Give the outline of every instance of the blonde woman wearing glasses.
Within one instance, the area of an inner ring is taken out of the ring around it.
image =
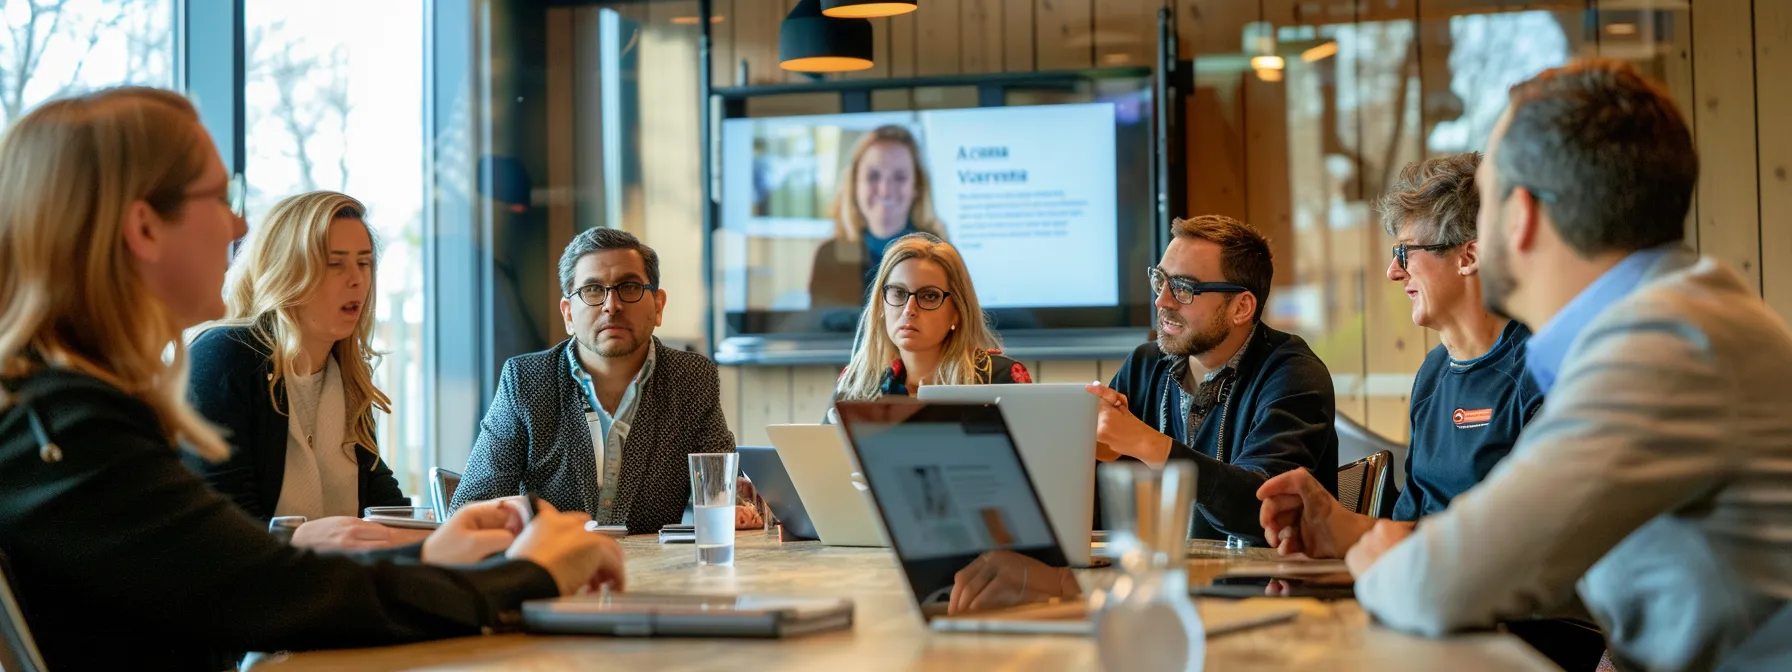
[[[194,362],[188,397],[202,414],[228,431],[240,450],[221,463],[190,456],[185,461],[213,487],[257,519],[297,516],[309,519],[293,533],[292,545],[320,549],[369,549],[415,542],[428,534],[361,521],[365,507],[410,505],[387,465],[380,460],[375,439],[374,410],[390,413],[389,398],[373,384],[371,339],[376,295],[376,246],[361,202],[342,193],[317,191],[286,198],[275,205],[247,239],[226,281],[227,316],[197,337],[191,347]]]
[[[867,400],[889,395],[915,396],[922,385],[946,385],[1032,383],[1026,367],[1000,354],[1000,340],[987,325],[961,255],[949,244],[925,233],[907,235],[889,244],[875,278],[874,291],[861,316],[853,357],[836,385],[836,400]]]
[[[526,526],[502,504],[457,513],[420,547],[349,557],[316,554],[279,543],[258,523],[180,464],[178,450],[222,461],[231,447],[185,400],[188,354],[179,339],[183,330],[224,316],[223,287],[231,242],[244,234],[239,193],[190,102],[174,92],[123,87],[45,103],[14,123],[0,140],[0,493],[0,546],[8,575],[48,669],[218,670],[233,666],[234,652],[367,646],[479,634],[499,627],[524,600],[572,593],[584,586],[622,581],[620,546],[584,530],[586,516],[543,508]],[[509,548],[506,558],[481,561],[480,545],[494,539]],[[456,569],[418,563],[467,565]]]

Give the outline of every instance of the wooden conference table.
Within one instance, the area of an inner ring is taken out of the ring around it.
[[[762,593],[851,597],[857,606],[852,630],[783,640],[709,639],[644,639],[511,635],[476,637],[383,648],[305,653],[257,665],[256,670],[381,670],[426,668],[446,670],[682,670],[855,672],[865,670],[1094,670],[1099,666],[1093,638],[1068,636],[932,633],[922,624],[898,565],[888,549],[830,547],[814,542],[780,543],[773,535],[743,531],[738,535],[735,567],[697,567],[692,544],[659,545],[655,534],[624,538],[630,591],[717,594]],[[1212,638],[1207,645],[1206,670],[1283,670],[1287,669],[1362,670],[1551,670],[1556,668],[1517,638],[1493,632],[1436,640],[1407,636],[1373,625],[1354,601],[1286,600],[1303,611],[1295,621]]]

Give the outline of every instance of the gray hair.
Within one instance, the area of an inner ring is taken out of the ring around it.
[[[1519,186],[1530,190],[1553,220],[1554,227],[1563,240],[1582,257],[1640,250],[1680,241],[1700,167],[1689,128],[1668,92],[1623,61],[1588,58],[1545,72],[1510,89],[1509,121],[1494,156],[1501,200]]]
[[[575,271],[578,261],[587,255],[609,250],[634,250],[642,257],[646,271],[648,283],[658,288],[660,279],[659,258],[655,251],[641,242],[636,236],[620,229],[598,227],[585,231],[575,236],[562,255],[558,267],[559,277],[563,295],[571,294],[573,287]]]
[[[1405,166],[1378,204],[1382,225],[1389,235],[1398,238],[1402,227],[1410,225],[1409,235],[1415,243],[1460,246],[1477,239],[1476,220],[1480,201],[1474,178],[1481,156],[1477,151],[1451,156],[1434,158]]]

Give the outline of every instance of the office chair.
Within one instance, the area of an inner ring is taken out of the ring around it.
[[[1339,413],[1334,421],[1339,443],[1338,448],[1339,464],[1341,468],[1356,461],[1383,451],[1391,453],[1390,466],[1394,476],[1392,482],[1395,488],[1404,487],[1406,475],[1402,472],[1409,449],[1407,444],[1396,442],[1379,434],[1345,415]]]
[[[41,672],[47,668],[31,634],[20,607],[11,588],[12,575],[4,553],[0,551],[0,670],[7,672]]]
[[[1391,460],[1391,452],[1383,450],[1341,467],[1338,472],[1337,495],[1340,502],[1352,512],[1379,517],[1383,510],[1385,494],[1391,489],[1391,471],[1388,467]]]
[[[432,500],[431,507],[437,521],[446,522],[450,514],[449,507],[456,489],[461,479],[461,473],[437,467],[432,467],[429,472],[429,486]]]

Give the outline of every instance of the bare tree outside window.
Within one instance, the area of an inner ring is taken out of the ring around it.
[[[424,0],[245,0],[244,10],[247,69],[244,93],[249,224],[252,229],[280,198],[320,189],[340,191],[361,200],[368,208],[366,219],[379,244],[374,349],[381,354],[374,367],[374,383],[393,400],[392,416],[378,418],[376,442],[405,493],[422,494],[424,475],[435,460],[423,442],[427,412],[422,387],[423,292],[421,223],[425,189],[423,165]]]
[[[117,84],[169,85],[172,61],[172,0],[4,0],[0,5],[0,121],[8,124],[44,100]]]

